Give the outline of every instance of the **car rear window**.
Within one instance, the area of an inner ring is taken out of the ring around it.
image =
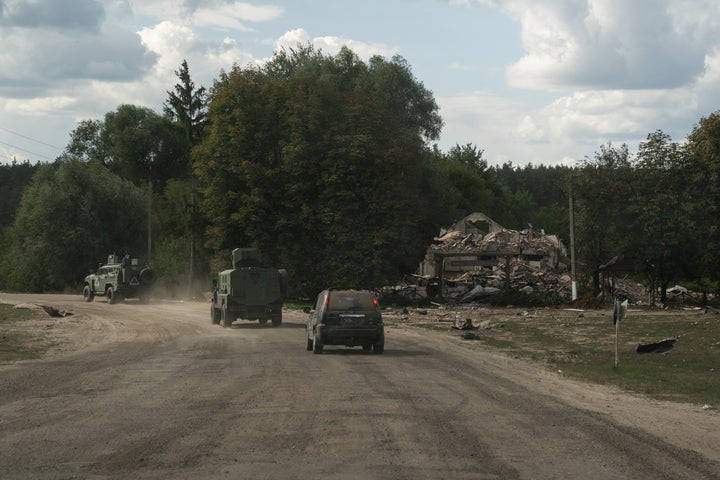
[[[330,295],[328,306],[328,310],[341,310],[364,309],[372,310],[375,307],[373,302],[374,296],[371,292],[354,292],[332,291]]]

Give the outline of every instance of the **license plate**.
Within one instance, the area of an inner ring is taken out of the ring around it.
[[[364,321],[365,315],[359,314],[346,314],[340,316],[341,320],[344,325],[349,325],[360,324]]]

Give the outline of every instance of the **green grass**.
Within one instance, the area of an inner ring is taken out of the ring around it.
[[[579,316],[556,310],[541,310],[535,318],[515,317],[504,321],[501,328],[491,330],[489,335],[495,343],[487,342],[490,346],[511,352],[516,355],[541,362],[572,377],[597,383],[614,385],[630,391],[646,394],[658,399],[682,401],[720,406],[720,315],[704,314],[700,311],[677,310],[631,310],[619,328],[618,367],[615,366],[615,332],[611,311],[591,311]],[[652,353],[638,354],[636,350],[638,343],[653,343],[671,337],[678,337],[673,349],[665,353]]]
[[[582,312],[551,308],[541,308],[531,312],[515,308],[482,308],[476,311],[466,310],[463,316],[472,317],[475,325],[488,320],[492,328],[476,330],[477,337],[467,341],[481,344],[489,349],[536,362],[572,378],[602,384],[612,385],[659,399],[711,405],[720,409],[720,314],[704,314],[702,310],[685,310],[680,308],[661,310],[632,307],[620,326],[618,366],[615,368],[615,330],[610,307]],[[440,321],[432,312],[426,316],[397,320],[425,329],[459,335],[446,321]],[[671,337],[678,337],[672,350],[665,353],[637,354],[636,349],[639,343],[646,344],[656,342]]]
[[[15,309],[12,305],[4,304],[0,304],[0,364],[23,360],[36,359],[41,357],[47,351],[47,345],[44,335],[37,333],[31,333],[19,331],[14,327],[21,322],[37,318],[36,312],[28,309]]]

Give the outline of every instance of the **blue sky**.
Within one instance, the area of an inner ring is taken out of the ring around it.
[[[277,49],[310,42],[327,54],[334,54],[345,44],[366,61],[373,54],[404,57],[418,80],[433,92],[445,124],[438,146],[445,152],[457,144],[472,144],[483,150],[489,164],[571,164],[595,154],[603,143],[628,144],[632,154],[649,133],[659,129],[681,142],[701,118],[720,108],[720,2],[713,0],[311,0],[264,2],[217,0],[0,0],[0,155],[0,163],[13,160],[52,161],[68,143],[70,133],[82,119],[99,119],[123,103],[143,105],[159,111],[177,79],[173,73],[186,58],[195,84],[209,87],[222,69],[266,61]]]

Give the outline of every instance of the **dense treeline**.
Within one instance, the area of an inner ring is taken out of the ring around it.
[[[719,233],[717,226],[720,124],[717,113],[701,120],[681,146],[660,131],[650,134],[635,156],[624,146],[607,145],[575,166],[488,166],[483,151],[470,143],[442,152],[432,144],[439,136],[443,124],[435,100],[401,57],[361,60],[347,48],[334,57],[300,45],[296,50],[281,51],[262,67],[238,67],[222,73],[208,91],[193,84],[186,61],[176,73],[179,81],[169,93],[161,115],[145,107],[123,104],[102,119],[79,122],[62,157],[47,165],[14,164],[0,167],[0,189],[7,201],[0,212],[0,288],[32,291],[74,289],[87,271],[112,252],[149,256],[167,288],[193,294],[209,287],[208,275],[229,266],[230,251],[237,246],[259,246],[269,264],[288,268],[294,295],[309,296],[329,285],[381,287],[415,271],[434,235],[460,218],[479,210],[510,229],[541,228],[569,241],[569,198],[572,191],[580,287],[599,292],[603,266],[615,257],[623,260],[627,274],[662,288],[684,280],[707,292],[717,291]]]

